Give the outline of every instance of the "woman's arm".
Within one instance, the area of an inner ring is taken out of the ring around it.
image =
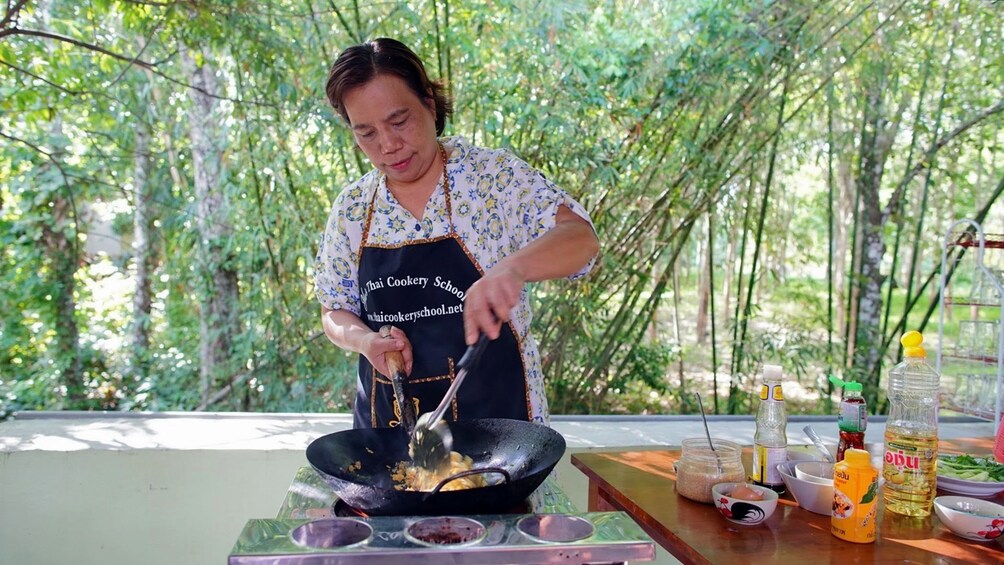
[[[346,310],[336,310],[322,306],[322,326],[325,334],[332,343],[343,349],[364,355],[380,374],[390,375],[384,355],[388,351],[400,351],[404,359],[406,373],[411,373],[413,358],[410,343],[402,331],[395,327],[391,329],[391,338],[382,338],[379,333],[373,331],[355,314]]]
[[[485,333],[491,339],[497,339],[502,323],[509,320],[511,310],[517,304],[524,284],[570,276],[576,273],[600,251],[598,239],[590,223],[573,212],[564,205],[559,205],[555,219],[556,225],[546,233],[486,271],[483,277],[474,283],[468,291],[464,305],[465,340],[469,344],[476,343],[480,333]]]

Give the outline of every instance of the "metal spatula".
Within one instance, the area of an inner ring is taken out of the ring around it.
[[[409,452],[416,465],[423,468],[436,471],[448,466],[453,443],[453,437],[448,425],[442,417],[447,407],[456,395],[457,391],[473,366],[481,356],[489,341],[487,336],[482,334],[476,343],[470,346],[457,364],[459,370],[452,384],[435,410],[419,415],[409,446]]]

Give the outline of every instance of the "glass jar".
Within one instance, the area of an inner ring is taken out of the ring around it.
[[[741,459],[741,447],[734,442],[713,438],[714,452],[710,447],[707,438],[689,438],[682,441],[681,457],[676,466],[677,473],[676,488],[680,495],[697,502],[706,503],[713,503],[711,488],[716,484],[728,482],[745,482],[746,472]]]

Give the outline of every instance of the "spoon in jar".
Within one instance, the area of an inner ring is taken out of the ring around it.
[[[695,392],[703,424],[710,447],[712,451],[715,455],[718,474],[722,475],[724,472],[720,458],[711,438],[710,433],[702,403],[701,397],[699,392]]]

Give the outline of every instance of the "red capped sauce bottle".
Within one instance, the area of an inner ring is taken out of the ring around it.
[[[843,389],[843,393],[838,414],[839,440],[836,456],[836,461],[842,461],[847,449],[851,448],[865,450],[864,436],[867,425],[867,409],[866,402],[862,394],[863,387],[861,383],[853,381],[845,382],[832,375],[828,378],[834,385]]]

